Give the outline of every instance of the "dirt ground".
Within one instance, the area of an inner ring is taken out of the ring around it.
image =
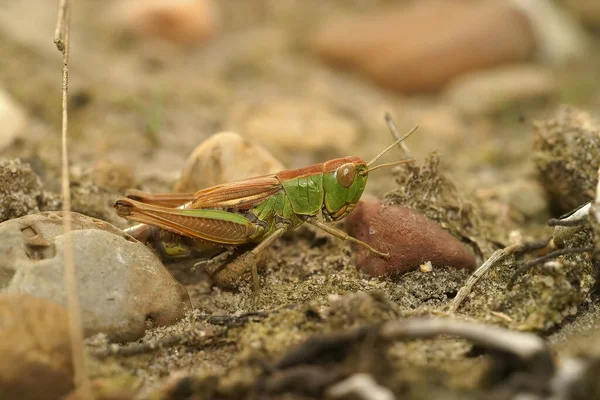
[[[384,278],[367,278],[353,264],[351,247],[313,229],[303,228],[272,245],[260,277],[261,292],[254,294],[250,280],[232,292],[213,287],[201,270],[190,272],[189,265],[169,266],[175,277],[187,287],[194,309],[178,325],[150,330],[134,347],[175,337],[177,344],[135,355],[99,356],[110,345],[101,336],[87,340],[93,375],[108,393],[119,388],[136,392],[136,398],[251,398],[300,399],[321,398],[323,387],[353,373],[366,372],[401,398],[482,398],[499,389],[487,381],[493,359],[475,353],[469,341],[448,337],[382,344],[355,343],[343,358],[280,377],[274,365],[294,347],[313,335],[346,331],[403,317],[428,316],[484,322],[544,336],[557,357],[582,353],[599,354],[600,306],[595,292],[596,272],[592,262],[579,254],[563,256],[564,269],[553,274],[538,268],[522,275],[510,291],[505,287],[521,264],[510,257],[489,271],[455,314],[447,309],[470,272],[445,268]],[[356,142],[341,146],[349,154],[370,158],[391,142],[382,114],[391,111],[401,131],[421,122],[424,117],[434,121],[445,105],[438,95],[404,97],[374,85],[362,76],[328,67],[310,52],[307,42],[315,28],[334,15],[380,7],[387,1],[221,1],[223,19],[221,36],[200,50],[140,42],[119,33],[111,23],[104,2],[76,1],[71,57],[70,150],[74,188],[74,210],[103,219],[122,228],[129,224],[115,215],[111,204],[128,186],[156,192],[170,191],[191,149],[211,135],[222,130],[244,131],[244,111],[254,105],[280,101],[317,102],[348,118],[359,133]],[[367,192],[415,208],[434,220],[447,223],[451,233],[471,246],[479,264],[517,236],[528,242],[553,236],[545,221],[556,216],[540,191],[531,191],[543,205],[529,212],[505,195],[521,192],[519,184],[537,183],[533,152],[533,121],[551,116],[562,102],[593,112],[600,110],[600,41],[596,35],[587,61],[557,71],[558,95],[549,101],[510,105],[496,115],[463,120],[457,129],[421,129],[408,143],[422,170],[413,172],[407,167],[371,174]],[[56,13],[54,1],[9,1],[0,8],[0,85],[26,109],[31,119],[27,134],[0,155],[29,162],[47,191],[60,191],[60,56],[52,42]],[[288,168],[299,167],[339,156],[340,145],[332,144],[315,151],[277,149],[277,137],[269,147]],[[118,166],[116,176],[107,177],[91,173],[106,165]],[[584,246],[593,242],[589,228],[577,238]],[[458,219],[449,216],[464,203],[470,206]],[[421,193],[432,193],[425,204]]]

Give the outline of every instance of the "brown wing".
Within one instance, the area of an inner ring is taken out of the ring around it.
[[[158,206],[171,207],[175,208],[191,201],[195,198],[193,193],[149,193],[134,189],[128,189],[125,196],[130,199],[135,200],[142,203],[155,205]]]
[[[174,233],[219,244],[227,244],[234,245],[247,243],[256,231],[255,225],[242,215],[220,210],[210,210],[198,209],[194,210],[165,207],[148,204],[125,198],[120,198],[114,205],[118,215],[129,220],[156,226]]]
[[[283,187],[278,179],[273,175],[268,175],[219,185],[201,190],[194,194],[194,199],[188,208],[196,209],[203,208],[230,208],[249,209],[253,207],[270,196],[282,191]]]

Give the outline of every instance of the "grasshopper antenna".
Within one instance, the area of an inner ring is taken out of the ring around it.
[[[407,133],[403,136],[399,138],[398,138],[390,145],[371,160],[367,163],[367,167],[369,167],[381,157],[389,151],[395,146],[399,144],[400,144],[411,135],[418,129],[418,125],[416,125]],[[388,123],[388,127],[389,125],[391,130],[392,128],[393,125],[394,127],[393,133],[397,131],[394,126],[392,120],[392,124],[390,127],[389,122]],[[388,119],[388,115],[390,115],[386,113],[386,121],[388,121]],[[391,121],[391,117],[389,117],[389,121]]]
[[[363,171],[362,174],[366,174],[372,171],[382,168],[386,167],[390,167],[405,164],[407,164],[415,161],[415,159],[405,159],[407,160],[403,160],[395,162],[381,164],[368,169]]]
[[[391,115],[388,111],[385,114],[385,120],[391,133],[395,140],[397,140],[401,137],[398,131]],[[399,146],[406,154],[410,154],[410,151],[408,147],[404,142],[400,141]]]

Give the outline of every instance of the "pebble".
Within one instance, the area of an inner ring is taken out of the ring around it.
[[[253,105],[240,112],[234,118],[242,121],[242,130],[247,137],[262,144],[273,151],[306,152],[311,153],[330,150],[339,153],[344,153],[354,144],[358,136],[359,129],[355,120],[325,104],[317,101],[294,99],[280,98],[275,100]]]
[[[490,187],[481,188],[475,191],[475,195],[487,214],[496,218],[496,222],[509,222],[522,223],[526,221],[539,221],[543,223],[548,220],[549,216],[548,204],[544,189],[538,181],[532,178],[524,178],[520,179],[516,179],[503,183],[498,183]]]
[[[190,45],[197,45],[205,43],[215,36],[219,28],[216,5],[212,0],[120,0],[115,6],[113,13],[118,23],[125,29],[143,38],[158,38],[172,42]]]
[[[570,211],[594,198],[598,179],[598,169],[600,165],[600,125],[588,113],[569,106],[562,106],[548,119],[534,122],[535,135],[534,140],[534,160],[538,173],[538,178],[546,193],[554,212],[558,214]]]
[[[329,21],[315,37],[313,47],[316,53],[326,61],[356,69],[384,87],[408,93],[437,90],[459,75],[476,70],[525,61],[533,55],[536,44],[535,37],[527,18],[508,2],[480,2],[474,3],[450,2],[441,1],[415,2],[369,15],[347,17],[337,22]]]
[[[373,277],[401,274],[416,269],[421,265],[429,261],[433,268],[446,266],[450,266],[458,269],[475,269],[476,263],[474,256],[465,245],[436,224],[420,214],[408,208],[397,205],[385,206],[378,199],[369,198],[359,201],[354,211],[346,218],[346,231],[352,236],[365,242],[380,251],[389,252],[391,256],[389,261],[375,256],[367,250],[359,246],[353,246],[356,265],[364,272]]]
[[[39,211],[39,206],[42,199],[42,184],[40,179],[34,172],[29,164],[21,162],[21,159],[11,159],[9,160],[0,160],[0,222],[13,218],[21,217],[30,213]]]
[[[0,294],[0,360],[0,398],[29,400],[62,398],[73,388],[71,353],[68,330],[67,312],[65,308],[49,300],[26,295]]]
[[[14,101],[9,94],[5,92],[0,87],[0,150],[12,144],[15,140],[17,138],[25,132],[28,122],[26,113],[19,104]]]
[[[543,67],[534,65],[519,65],[474,72],[462,76],[452,81],[445,91],[444,96],[447,102],[455,107],[458,111],[467,116],[482,116],[491,115],[503,111],[509,106],[517,104],[521,102],[548,98],[557,93],[556,81],[551,71]]]
[[[584,62],[588,59],[588,55],[591,50],[585,33],[579,23],[565,8],[563,2],[557,2],[550,0],[511,0],[510,4],[527,18],[536,39],[536,60],[544,64],[554,66],[567,66],[574,62]]]
[[[262,146],[244,138],[235,132],[221,132],[212,136],[196,147],[187,159],[180,177],[175,186],[175,192],[193,192],[220,184],[239,180],[251,177],[275,173],[285,169],[281,162]]]
[[[71,213],[73,220],[73,231],[69,233],[73,244],[77,268],[78,284],[84,329],[87,337],[102,332],[114,341],[129,341],[141,338],[147,327],[169,325],[179,320],[190,307],[189,297],[184,287],[177,282],[148,248],[108,223],[76,213]],[[63,252],[65,237],[62,226],[62,212],[43,212],[0,223],[0,290],[6,293],[23,293],[65,304],[65,293],[63,279]]]
[[[596,0],[566,0],[565,3],[568,8],[574,13],[575,13],[580,20],[589,27],[595,31],[600,32],[600,3]]]
[[[90,178],[96,185],[105,189],[121,192],[135,186],[135,178],[133,172],[133,168],[125,165],[107,161],[108,160],[103,160],[96,163],[90,170]]]

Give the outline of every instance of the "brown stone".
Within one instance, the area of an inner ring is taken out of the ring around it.
[[[367,243],[379,251],[388,252],[392,258],[386,260],[375,256],[367,250],[359,246],[354,246],[354,254],[357,267],[371,276],[378,276],[402,274],[417,268],[426,261],[431,261],[433,267],[450,266],[456,268],[474,269],[476,265],[475,258],[466,246],[432,221],[408,208],[396,205],[384,206],[378,199],[366,199],[360,201],[353,212],[346,218],[346,230],[352,236]]]
[[[0,300],[0,360],[0,399],[60,399],[73,388],[71,354],[68,330],[67,314],[65,309],[52,301],[25,295],[11,295],[1,294]]]
[[[121,0],[115,7],[114,13],[125,29],[129,30],[141,37],[150,38],[159,38],[173,42],[191,45],[204,43],[213,37],[218,29],[218,20],[216,14],[216,7],[211,0]]]
[[[600,32],[600,2],[597,0],[566,0],[566,5],[570,10],[576,14],[579,19],[591,28],[597,32]]]
[[[409,6],[393,8],[367,16],[362,15],[337,22],[328,23],[317,35],[314,42],[314,50],[326,60],[358,69],[383,86],[405,92],[429,91],[438,89],[457,76],[470,71],[526,60],[532,56],[536,45],[535,38],[527,18],[505,1],[485,1],[481,3],[441,1],[418,1]]]

